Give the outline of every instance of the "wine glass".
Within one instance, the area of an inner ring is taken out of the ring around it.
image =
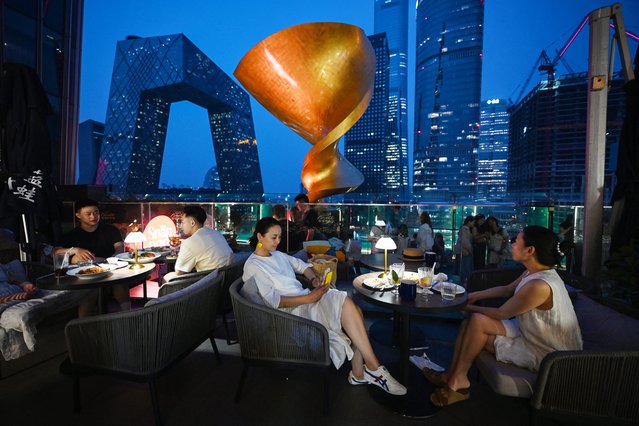
[[[398,293],[398,289],[404,274],[405,267],[404,263],[393,263],[389,268],[389,280],[394,286],[393,291],[394,295]]]
[[[432,286],[433,272],[434,272],[433,268],[427,267],[419,267],[418,270],[419,285],[422,290],[422,296],[427,296],[431,294],[430,289]]]
[[[177,249],[181,244],[181,238],[177,233],[176,235],[170,236],[169,239],[169,244],[172,249],[171,250],[171,255],[176,257],[177,253]]]

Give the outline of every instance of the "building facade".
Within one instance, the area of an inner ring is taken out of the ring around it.
[[[386,190],[389,195],[407,195],[409,191],[408,146],[408,103],[407,99],[408,87],[408,0],[375,0],[374,27],[375,34],[385,33],[387,38],[389,53],[389,77],[388,126],[389,138],[387,150],[386,169]]]
[[[478,154],[477,193],[476,200],[480,202],[508,201],[507,192],[508,166],[509,122],[508,101],[503,99],[491,99],[482,102],[480,112],[480,134]]]
[[[207,110],[222,192],[263,194],[263,188],[249,95],[202,52],[183,34],[172,35],[144,38],[134,37],[118,42],[117,46],[105,126],[105,131],[97,173],[96,184],[111,184],[114,192],[126,194],[144,194],[157,190],[161,171],[170,107],[172,103],[187,100]],[[167,160],[189,163],[187,157]]]
[[[484,1],[479,0],[419,0],[417,4],[416,31],[415,116],[413,186],[413,195],[417,200],[446,202],[473,201],[476,194],[482,64]]]
[[[49,2],[29,0],[0,1],[0,73],[4,63],[22,64],[34,70],[39,77],[53,110],[53,115],[48,119],[50,137],[52,141],[51,151],[52,176],[59,184],[75,184],[78,117],[79,113],[80,58],[84,0],[64,0]],[[3,160],[0,156],[0,170],[6,169],[6,165],[1,164]]]
[[[577,73],[562,76],[554,80],[554,85],[550,87],[548,81],[542,81],[521,101],[510,109],[510,139],[508,169],[508,191],[517,203],[527,203],[584,204],[585,164],[588,89],[586,73]],[[622,88],[623,80],[616,74],[608,95],[604,196],[604,201],[608,203],[614,188],[619,136],[622,128],[625,106],[625,93]]]
[[[355,166],[364,176],[364,182],[355,190],[345,195],[345,200],[360,201],[367,201],[374,197],[380,196],[385,199],[387,195],[387,164],[389,136],[388,102],[389,84],[389,50],[386,35],[383,33],[374,35],[368,37],[375,52],[376,60],[376,70],[373,95],[366,111],[350,130],[344,135],[344,148],[345,158]]]
[[[94,120],[87,120],[80,123],[78,137],[78,175],[77,184],[94,184],[96,177],[97,165],[99,160],[102,143],[104,136],[104,123],[98,122]]]

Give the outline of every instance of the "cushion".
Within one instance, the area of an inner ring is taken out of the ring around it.
[[[311,254],[325,254],[328,250],[332,248],[331,244],[325,240],[315,240],[313,241],[305,241],[303,244],[304,250]]]
[[[495,392],[502,395],[515,397],[528,398],[532,396],[534,385],[537,375],[536,373],[512,364],[497,361],[493,355],[484,350],[479,355],[475,360],[475,364],[482,376]]]
[[[250,279],[246,281],[240,290],[240,293],[244,298],[253,303],[261,305],[264,305],[264,302],[260,294],[256,283],[254,278],[250,278]]]
[[[618,351],[629,350],[639,350],[639,321],[598,303],[581,293],[580,293],[573,303],[580,327],[584,344],[584,349],[589,350],[614,350]]]

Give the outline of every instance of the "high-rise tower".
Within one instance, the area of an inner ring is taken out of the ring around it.
[[[417,5],[416,30],[416,51],[415,116],[413,196],[430,201],[474,201],[476,193],[477,173],[477,155],[479,136],[481,78],[482,65],[484,1],[478,0],[418,0]]]
[[[386,190],[387,194],[407,195],[408,191],[408,132],[407,109],[408,75],[407,59],[408,43],[408,0],[375,0],[375,19],[374,30],[375,34],[386,33],[389,51],[388,126],[389,139],[387,148],[386,181]]]
[[[491,99],[481,102],[480,135],[478,157],[477,190],[477,201],[506,201],[507,187],[509,128],[508,100],[500,99]]]
[[[369,201],[370,197],[380,195],[386,199],[388,192],[387,169],[388,145],[389,137],[388,132],[389,52],[386,36],[383,32],[368,37],[375,52],[376,60],[376,68],[373,95],[366,111],[353,127],[344,135],[344,144],[345,158],[355,166],[364,176],[364,182],[354,191],[345,195],[346,199],[358,201]]]
[[[96,180],[100,184],[112,184],[115,192],[134,194],[148,193],[158,188],[171,103],[186,100],[207,109],[222,191],[228,193],[262,193],[263,189],[249,96],[183,34],[147,38],[132,38],[118,42],[110,91],[104,137]],[[169,160],[188,163],[188,157]]]

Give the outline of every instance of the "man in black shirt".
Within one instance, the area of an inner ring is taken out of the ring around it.
[[[106,258],[123,252],[124,246],[119,230],[110,224],[100,223],[100,212],[96,201],[85,199],[76,202],[76,217],[81,224],[63,236],[61,242],[63,247],[56,247],[52,253],[69,253],[71,263],[102,261]],[[128,310],[132,307],[129,298],[129,287],[113,285],[113,296],[120,305],[122,310]]]

